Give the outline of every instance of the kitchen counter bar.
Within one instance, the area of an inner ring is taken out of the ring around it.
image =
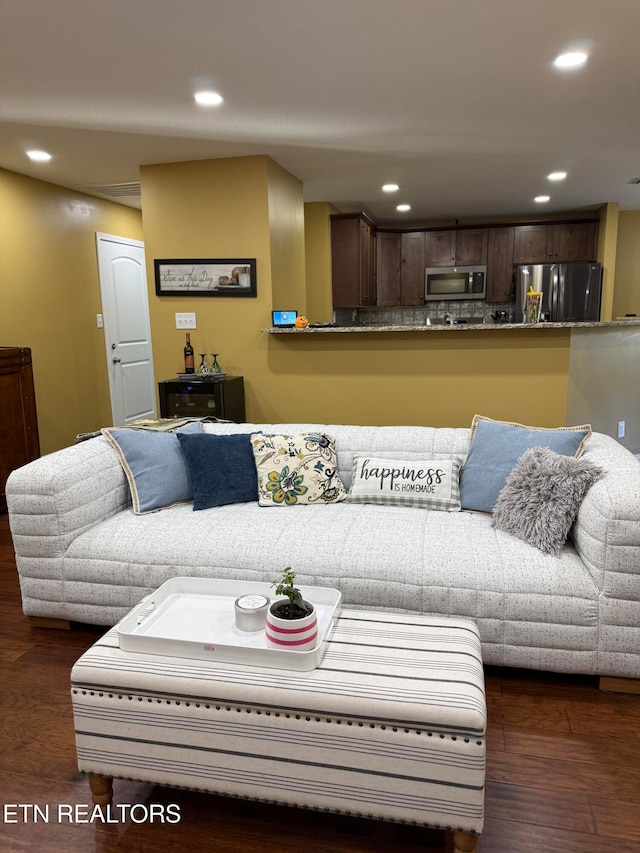
[[[520,323],[489,323],[471,324],[467,323],[448,325],[441,324],[423,325],[387,325],[331,326],[309,327],[305,329],[287,328],[263,328],[260,332],[269,334],[282,335],[339,334],[362,334],[398,332],[424,333],[449,332],[484,331],[483,332],[515,330],[531,332],[542,332],[555,329],[589,329],[640,326],[640,317],[602,322],[560,322]]]

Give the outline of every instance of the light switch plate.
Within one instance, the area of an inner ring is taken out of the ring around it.
[[[175,313],[176,329],[197,329],[196,320],[196,316],[195,312],[189,312],[185,313]]]

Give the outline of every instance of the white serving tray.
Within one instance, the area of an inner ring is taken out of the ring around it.
[[[304,651],[272,649],[267,647],[264,631],[247,632],[236,628],[234,602],[239,596],[254,593],[266,595],[273,601],[276,597],[270,584],[250,581],[218,580],[187,577],[175,577],[164,583],[153,593],[142,600],[117,626],[119,645],[122,650],[203,660],[213,663],[230,662],[281,669],[308,671],[316,668],[321,660],[329,631],[340,610],[341,594],[336,588],[300,586],[303,598],[315,605],[318,622],[318,640],[315,649]]]

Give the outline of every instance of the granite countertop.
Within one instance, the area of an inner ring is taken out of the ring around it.
[[[262,328],[261,332],[270,334],[287,335],[332,334],[357,333],[419,332],[423,333],[479,331],[486,332],[512,330],[541,331],[557,329],[609,328],[617,327],[640,326],[640,317],[600,322],[544,322],[527,324],[519,323],[486,323],[472,324],[468,323],[448,325],[441,324],[421,325],[389,325],[327,326],[309,327],[305,329],[287,328]]]

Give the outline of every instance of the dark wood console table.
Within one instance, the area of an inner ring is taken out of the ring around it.
[[[0,399],[2,403],[0,410],[0,512],[6,512],[5,484],[10,472],[39,457],[40,451],[30,348],[0,347]]]

